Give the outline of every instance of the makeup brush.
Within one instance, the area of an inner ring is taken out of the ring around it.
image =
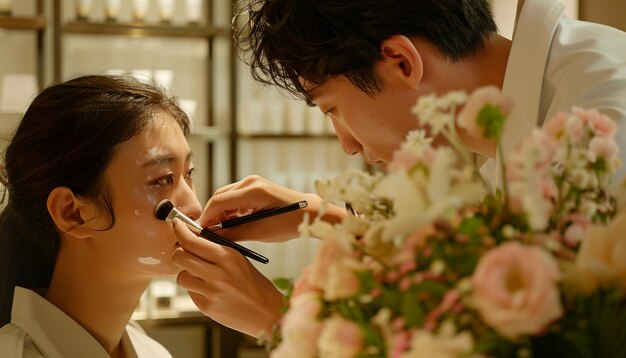
[[[183,222],[197,235],[210,241],[215,243],[235,249],[243,255],[262,263],[265,264],[269,262],[267,258],[255,252],[240,245],[204,228],[175,208],[172,202],[167,199],[163,199],[155,208],[155,214],[158,219],[170,222],[176,218],[180,219]]]

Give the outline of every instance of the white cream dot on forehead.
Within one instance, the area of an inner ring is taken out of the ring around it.
[[[139,258],[138,259],[138,263],[139,262],[146,265],[156,265],[161,263],[161,260],[151,257],[141,257]]]
[[[163,154],[163,153],[167,153],[166,149],[162,147],[151,147],[153,148],[149,148],[146,150],[147,154],[151,156],[155,156]]]

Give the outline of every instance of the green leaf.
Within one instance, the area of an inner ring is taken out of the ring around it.
[[[444,284],[432,281],[424,281],[414,286],[413,290],[420,292],[426,291],[438,297],[442,297],[448,290],[448,287]]]
[[[626,357],[626,314],[624,313],[626,309],[626,302],[620,294],[616,295],[614,291],[602,291],[593,295],[589,303],[590,310],[588,311],[590,333],[593,340],[592,345],[594,352],[603,357]]]
[[[478,126],[483,129],[483,134],[485,138],[499,138],[503,131],[504,125],[506,118],[499,107],[494,106],[490,104],[486,104],[481,110],[478,115],[477,122]]]
[[[464,219],[460,225],[458,229],[459,233],[465,234],[471,236],[473,239],[475,236],[479,236],[477,232],[479,228],[485,225],[483,219],[478,217],[469,217]]]
[[[402,311],[402,316],[406,319],[408,327],[417,328],[422,326],[425,318],[424,310],[421,304],[417,300],[414,294],[408,292],[403,295],[401,313]]]
[[[291,279],[285,278],[274,278],[273,281],[274,285],[280,290],[284,291],[289,290],[292,286],[293,282]]]

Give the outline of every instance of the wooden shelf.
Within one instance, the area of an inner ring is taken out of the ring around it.
[[[301,139],[336,139],[336,134],[237,134],[237,137],[243,139],[248,139],[252,140],[259,139],[278,140]]]
[[[35,17],[22,17],[4,16],[0,16],[0,28],[5,29],[30,30],[43,30],[47,24],[43,14]]]
[[[133,37],[187,37],[206,38],[230,35],[230,29],[220,29],[203,26],[195,26],[191,25],[187,26],[151,25],[139,23],[131,23],[127,24],[119,23],[100,23],[84,21],[71,21],[65,25],[63,31],[67,33],[80,34],[113,35],[119,35]]]

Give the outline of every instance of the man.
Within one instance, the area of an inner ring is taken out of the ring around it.
[[[498,35],[489,0],[256,0],[249,8],[250,19],[241,32],[240,45],[256,79],[262,83],[276,85],[320,108],[332,121],[343,149],[348,155],[361,154],[368,163],[378,163],[384,168],[409,130],[418,128],[418,123],[410,109],[421,95],[459,90],[471,91],[484,85],[495,85],[514,101],[514,109],[509,115],[503,138],[505,153],[559,111],[571,110],[572,106],[597,108],[617,121],[619,133],[626,133],[626,34],[616,29],[568,19],[563,16],[564,6],[554,0],[526,0],[519,17],[512,42]],[[182,245],[174,259],[184,270],[179,276],[179,284],[190,291],[194,301],[203,312],[226,325],[252,335],[267,331],[279,316],[280,296],[255,274],[251,265],[231,251],[196,239],[188,232],[177,230]],[[303,199],[309,200],[308,214],[317,215],[322,201],[313,194],[304,194],[278,186],[258,177],[250,177],[219,189],[209,201],[199,222],[208,226],[224,215],[242,208],[257,210]],[[299,212],[227,230],[223,234],[233,239],[278,242],[297,237],[296,229],[304,214]],[[489,171],[496,156],[496,143],[473,137],[461,131],[461,138],[468,149],[490,159],[483,172],[493,181],[495,173]],[[337,222],[346,214],[342,208],[332,206],[323,214],[326,221]],[[620,148],[626,154],[626,137],[621,135]]]

